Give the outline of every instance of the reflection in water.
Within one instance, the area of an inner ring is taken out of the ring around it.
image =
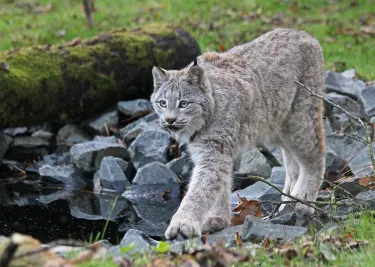
[[[180,201],[176,198],[166,199],[131,199],[132,203],[120,195],[110,215],[116,196],[110,193],[104,194],[95,194],[89,189],[77,189],[55,185],[48,185],[37,180],[24,179],[20,180],[14,179],[1,179],[0,184],[0,235],[8,236],[14,232],[18,232],[30,235],[44,242],[59,239],[75,239],[89,242],[91,235],[95,236],[103,230],[106,220],[110,219],[105,236],[112,244],[117,244],[124,237],[124,232],[131,228],[136,228],[157,239],[161,239],[170,219],[178,207]]]

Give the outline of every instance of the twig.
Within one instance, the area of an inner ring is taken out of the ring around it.
[[[344,132],[339,132],[339,133],[344,135],[350,138],[352,138],[366,145],[366,142],[362,139],[359,137],[355,135],[348,134]]]
[[[371,135],[366,124],[364,123],[362,119],[353,115],[339,105],[334,103],[326,98],[316,93],[306,86],[298,81],[294,81],[297,85],[301,86],[312,94],[312,95],[321,99],[327,103],[337,108],[343,112],[348,116],[354,120],[360,123],[363,128],[364,128],[365,132],[365,137],[364,141],[369,151],[370,157],[372,164],[372,172],[374,172],[375,168],[375,154],[372,146],[372,142]]]
[[[93,27],[92,12],[92,7],[90,5],[90,0],[83,0],[84,11],[85,11],[86,16],[89,27],[91,28]]]
[[[286,196],[296,201],[301,203],[318,211],[322,213],[323,214],[327,214],[323,210],[317,207],[314,204],[315,201],[310,201],[298,198],[284,192],[276,186],[266,180],[265,178],[257,176],[248,176],[248,178],[256,181],[260,181],[268,185],[276,190],[282,195]],[[328,213],[327,216],[329,216]]]

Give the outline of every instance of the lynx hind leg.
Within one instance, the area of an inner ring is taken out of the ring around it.
[[[295,185],[297,181],[299,175],[299,171],[300,167],[293,154],[285,148],[281,148],[283,159],[284,164],[286,171],[286,176],[283,191],[283,193],[288,194],[292,192]],[[288,197],[283,195],[281,198],[282,201],[289,201],[292,200]],[[282,204],[279,209],[279,211],[283,210],[285,208],[286,204]]]
[[[230,201],[231,187],[229,183],[221,193],[216,200],[216,201],[210,210],[207,218],[202,227],[202,233],[210,233],[215,232],[221,230],[230,226],[231,222],[231,210]]]
[[[284,126],[280,137],[283,141],[283,145],[290,153],[294,155],[294,158],[299,165],[299,172],[297,181],[289,193],[293,196],[311,201],[315,201],[322,181],[325,169],[325,139],[322,116],[322,103],[314,98],[312,98],[308,92],[300,91],[305,89],[298,89],[294,104],[292,111]],[[314,209],[301,203],[297,203],[295,208],[309,213],[313,213]]]

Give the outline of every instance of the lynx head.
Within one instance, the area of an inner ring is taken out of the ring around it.
[[[196,59],[193,65],[184,69],[179,71],[173,70],[167,71],[155,65],[152,71],[154,80],[154,91],[151,97],[151,101],[160,119],[160,123],[162,127],[172,133],[175,137],[180,140],[188,137],[188,140],[208,122],[213,109],[214,105],[210,83],[206,76],[203,68],[197,65]]]

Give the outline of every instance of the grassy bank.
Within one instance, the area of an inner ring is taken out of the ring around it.
[[[225,0],[221,1],[213,0],[163,0],[159,1],[147,0],[96,0],[96,11],[93,16],[95,25],[93,29],[88,29],[81,0],[25,0],[21,1],[3,0],[0,8],[0,51],[21,47],[42,44],[62,44],[77,37],[86,38],[117,27],[133,28],[148,22],[165,22],[175,25],[179,25],[190,31],[198,41],[203,51],[210,50],[224,51],[235,45],[249,41],[263,33],[277,27],[283,27],[303,29],[315,36],[323,46],[327,69],[338,70],[350,68],[355,68],[365,79],[375,79],[375,70],[372,60],[375,56],[375,0],[269,0],[265,1],[255,0],[237,1]]]
[[[227,255],[231,255],[223,252],[212,255],[208,252],[194,253],[188,253],[181,256],[172,256],[168,254],[158,254],[155,252],[147,254],[138,254],[124,258],[136,266],[181,266],[190,262],[187,266],[197,266],[190,263],[195,262],[203,264],[207,258],[227,260],[228,266],[236,266],[240,267],[255,266],[375,266],[375,256],[373,252],[375,248],[375,234],[373,227],[375,223],[375,219],[371,216],[365,215],[357,220],[352,220],[342,225],[330,238],[326,237],[324,238],[316,236],[312,237],[307,240],[301,240],[294,243],[286,244],[275,244],[271,243],[267,245],[263,242],[259,248],[244,248],[238,247],[235,251],[240,255],[249,256],[244,262],[240,263],[230,264],[229,260],[233,258]],[[79,263],[80,267],[98,266],[99,262],[103,266],[108,267],[119,266],[110,258],[105,261],[92,261]],[[209,264],[203,266],[225,266],[223,265],[216,265],[214,260]],[[360,244],[365,240],[367,245]]]

